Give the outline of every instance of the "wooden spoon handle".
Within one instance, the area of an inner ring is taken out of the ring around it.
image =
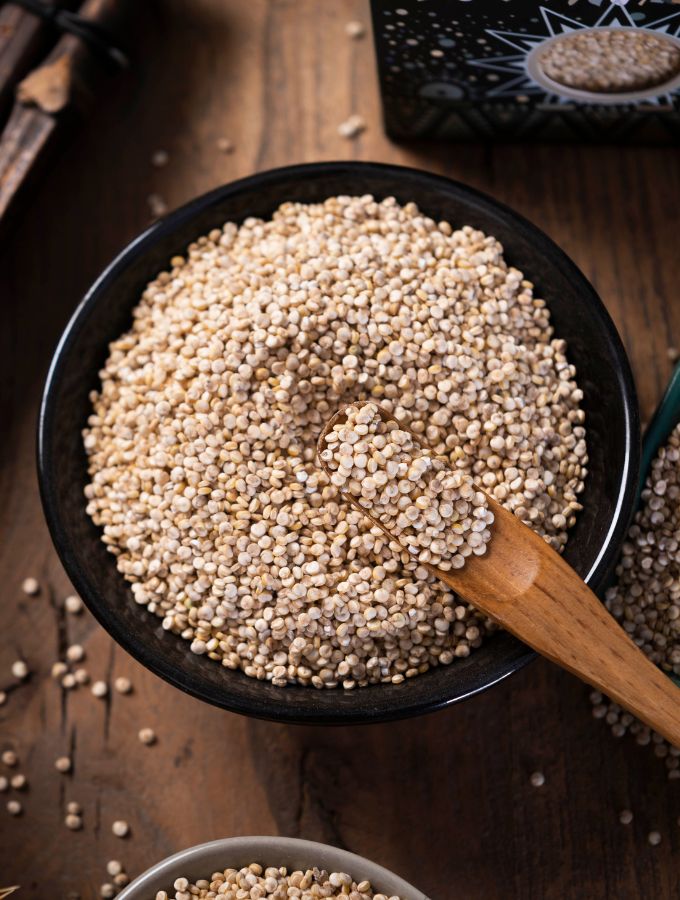
[[[680,690],[643,653],[616,622],[596,596],[563,559],[542,539],[493,500],[495,519],[490,544],[486,556],[470,558],[464,568],[455,572],[432,571],[463,597],[543,655],[597,688],[661,734],[675,746],[680,747]]]

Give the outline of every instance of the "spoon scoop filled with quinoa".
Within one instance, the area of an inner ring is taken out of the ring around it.
[[[415,552],[394,543],[340,497],[341,487],[317,466],[316,444],[326,421],[341,404],[374,400],[453,470],[463,491],[471,479],[561,551],[578,513],[588,459],[581,396],[564,342],[553,334],[548,307],[521,272],[507,264],[499,241],[463,223],[436,222],[411,204],[365,196],[332,196],[320,204],[285,203],[268,219],[229,223],[196,240],[146,287],[134,310],[131,328],[112,343],[83,437],[88,459],[87,509],[138,604],[160,617],[164,629],[185,639],[192,652],[271,684],[350,689],[376,683],[396,683],[473,653],[495,626],[433,577]]]
[[[445,571],[462,568],[470,555],[483,555],[489,542],[494,515],[484,492],[477,490],[469,474],[448,468],[447,460],[437,457],[375,403],[369,402],[346,406],[331,419],[318,444],[318,457],[330,476],[330,483],[342,489],[355,505],[381,527],[390,539],[395,537],[418,562]]]

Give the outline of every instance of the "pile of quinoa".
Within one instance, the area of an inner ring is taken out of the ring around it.
[[[269,221],[248,218],[240,226],[230,223],[197,240],[146,288],[133,314],[133,328],[111,344],[84,436],[91,482],[86,488],[87,509],[132,590],[135,601],[160,617],[164,628],[188,640],[192,651],[258,679],[331,688],[400,681],[467,655],[481,643],[492,624],[447,589],[405,551],[396,554],[381,531],[345,502],[316,460],[316,444],[325,422],[344,402],[373,399],[455,469],[464,472],[560,550],[579,510],[587,459],[582,396],[563,341],[553,337],[548,309],[519,270],[506,265],[499,241],[468,226],[456,230],[392,199],[340,196],[316,204],[284,203]]]
[[[551,42],[540,56],[541,67],[547,76],[559,83],[572,88],[595,92],[609,93],[626,92],[650,88],[668,81],[680,72],[680,47],[667,39],[631,28],[618,28],[571,33]]]
[[[667,673],[680,677],[680,426],[678,424],[654,460],[641,497],[641,505],[629,530],[616,571],[617,583],[606,592],[605,603],[609,610],[643,652]],[[617,738],[629,731],[640,745],[653,744],[656,755],[665,759],[670,778],[680,778],[680,748],[676,748],[617,704],[611,702],[595,690],[591,695],[594,716],[605,720]]]
[[[342,422],[338,423],[324,436],[325,447],[319,455],[331,472],[330,483],[348,492],[397,539],[419,563],[434,565],[443,570],[463,568],[467,556],[484,554],[491,535],[489,527],[494,520],[484,493],[476,489],[469,475],[459,470],[450,470],[447,460],[434,456],[431,450],[420,445],[409,431],[400,428],[395,420],[383,421],[377,404],[370,402],[363,405],[345,407]]]
[[[317,868],[289,873],[285,867],[263,867],[256,863],[240,869],[228,868],[221,872],[215,872],[209,878],[198,880],[195,884],[185,877],[178,878],[174,883],[174,891],[158,891],[154,900],[211,900],[216,897],[222,900],[242,900],[246,898],[258,898],[262,900],[288,900],[293,897],[299,900],[319,900],[323,898],[341,898],[345,900],[401,900],[398,896],[375,893],[369,881],[356,882],[349,874],[335,872],[331,873]]]

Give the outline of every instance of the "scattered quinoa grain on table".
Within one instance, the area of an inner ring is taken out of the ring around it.
[[[16,790],[25,790],[28,786],[28,780],[25,774],[20,773],[11,777],[10,782],[11,787]]]
[[[147,196],[147,201],[152,217],[160,217],[166,214],[168,207],[166,202],[162,196],[156,193],[153,193]]]
[[[96,697],[100,699],[105,698],[108,694],[108,685],[103,681],[100,680],[93,683],[91,689],[91,693]]]
[[[347,406],[343,412],[343,421],[336,424],[324,437],[325,448],[319,455],[331,471],[330,482],[350,494],[358,504],[377,519],[409,552],[420,563],[434,565],[444,570],[463,567],[466,557],[485,553],[493,517],[484,494],[476,489],[470,476],[463,471],[450,469],[448,462],[420,445],[410,432],[401,429],[395,420],[384,421],[376,404],[369,402],[358,406]]]
[[[18,763],[18,755],[14,751],[10,750],[5,750],[0,757],[0,759],[5,766],[10,767],[15,767]]]
[[[360,114],[352,114],[337,127],[338,134],[342,137],[350,139],[357,137],[366,129],[366,121]]]
[[[398,682],[472,653],[495,626],[431,576],[406,551],[396,552],[382,533],[343,500],[316,460],[316,443],[326,420],[344,403],[373,399],[455,469],[467,475],[560,551],[578,514],[587,460],[582,396],[564,342],[553,334],[548,307],[521,272],[507,264],[499,241],[470,227],[433,221],[414,205],[363,197],[333,197],[316,204],[284,203],[268,221],[250,218],[239,225],[229,223],[198,239],[146,288],[134,313],[134,328],[112,343],[84,437],[90,475],[86,506],[138,603],[162,618],[163,628],[188,640],[192,651],[254,678],[328,688]]]
[[[0,776],[0,792],[6,792],[9,788],[9,779],[4,776]]]
[[[51,670],[51,676],[56,680],[61,679],[64,675],[68,673],[68,667],[65,663],[61,661],[57,661],[52,665]]]
[[[115,820],[112,825],[112,833],[118,837],[123,838],[129,835],[130,831],[129,825],[126,821],[122,820]]]
[[[68,813],[65,818],[64,823],[68,829],[73,831],[81,829],[83,824],[81,816],[77,814]]]
[[[129,694],[132,690],[132,686],[131,682],[128,678],[120,676],[116,678],[114,682],[114,688],[118,694]]]
[[[79,596],[75,595],[68,595],[64,601],[64,606],[67,612],[77,615],[83,610],[83,602]]]
[[[630,824],[633,820],[633,814],[631,810],[625,809],[619,813],[619,819],[620,823],[626,825]]]
[[[542,787],[545,783],[545,777],[543,773],[539,771],[533,773],[530,777],[530,783],[535,787]]]
[[[356,20],[352,20],[346,23],[345,30],[347,36],[353,39],[360,39],[365,35],[366,31],[365,27],[361,21]]]
[[[67,672],[61,680],[61,686],[67,690],[71,690],[77,686],[78,682],[76,678],[74,673]]]
[[[192,883],[189,878],[181,877],[175,880],[172,889],[168,891],[162,890],[156,893],[155,900],[187,900],[195,897],[199,900],[216,897],[225,900],[240,900],[256,896],[262,900],[284,900],[288,897],[304,900],[315,900],[319,898],[342,898],[366,900],[405,900],[409,899],[376,892],[368,881],[356,882],[348,873],[330,872],[317,868],[289,872],[286,868],[266,867],[256,863],[238,869],[228,868]]]
[[[79,662],[83,660],[85,656],[85,652],[82,646],[78,644],[74,644],[69,646],[66,651],[66,657],[69,662]]]
[[[154,167],[162,167],[166,166],[169,160],[169,153],[166,151],[161,149],[154,152],[151,157],[151,162]]]
[[[72,767],[72,762],[69,756],[63,756],[56,759],[54,764],[57,771],[63,774],[70,772]]]
[[[629,530],[616,571],[616,583],[605,592],[605,605],[633,640],[650,659],[668,673],[680,676],[680,425],[678,425],[652,462],[651,470],[641,496],[641,505]],[[680,751],[625,710],[596,691],[590,697],[594,717],[604,719],[614,735],[620,737],[628,732],[634,735],[638,745],[653,745],[655,755],[664,760],[670,779],[680,778]]]
[[[13,816],[18,816],[22,814],[23,810],[23,806],[19,801],[15,800],[11,800],[7,802],[6,807],[7,811]]]
[[[19,680],[25,680],[29,676],[30,672],[29,668],[24,660],[17,660],[12,665],[11,670],[13,677]]]
[[[138,737],[141,743],[149,746],[155,743],[157,739],[154,731],[150,728],[142,728],[138,733]]]
[[[33,596],[38,594],[40,590],[40,585],[37,579],[30,577],[25,579],[22,583],[21,588],[24,593],[30,596]]]

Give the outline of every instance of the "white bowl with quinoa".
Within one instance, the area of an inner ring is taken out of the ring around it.
[[[442,178],[396,167],[342,163],[300,166],[254,176],[198,199],[154,226],[120,256],[93,287],[64,334],[49,377],[42,410],[39,455],[42,494],[53,537],[72,580],[105,627],[140,660],[179,687],[235,711],[299,721],[367,721],[414,714],[467,696],[510,674],[533,654],[439,584],[415,558],[394,552],[341,497],[315,459],[316,441],[325,422],[342,403],[373,399],[464,475],[469,476],[545,537],[597,590],[614,560],[632,508],[637,451],[635,397],[627,361],[609,316],[585,278],[540,231],[489,198]]]
[[[294,838],[255,836],[224,839],[201,844],[180,852],[160,862],[136,879],[118,895],[119,900],[182,900],[227,896],[233,886],[233,894],[258,886],[261,899],[284,896],[280,891],[289,886],[298,888],[304,900],[306,890],[316,885],[323,889],[322,897],[365,900],[428,900],[424,893],[383,867],[354,853],[320,843]]]

